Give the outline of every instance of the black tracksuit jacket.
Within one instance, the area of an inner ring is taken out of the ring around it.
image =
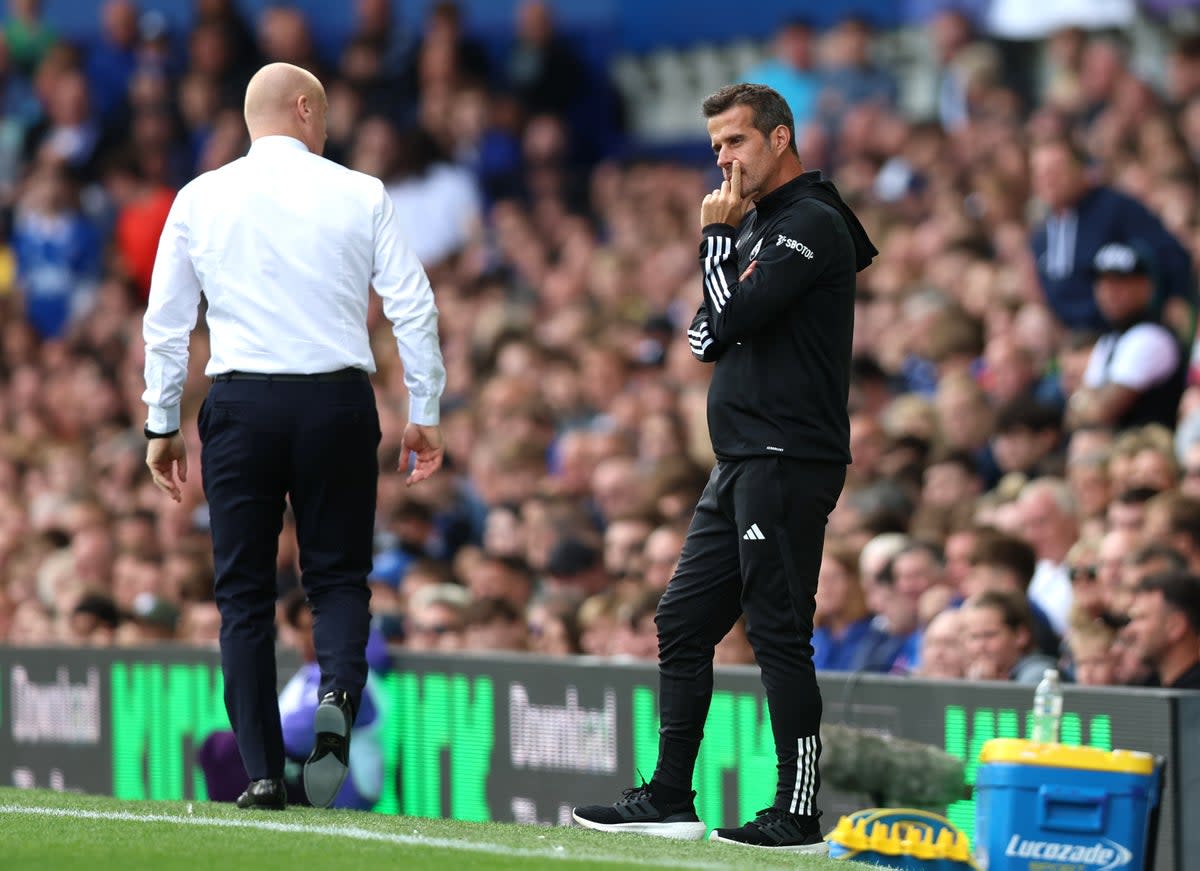
[[[726,461],[770,454],[814,462],[850,463],[847,403],[857,274],[877,252],[860,224],[831,183],[816,171],[806,172],[761,198],[736,230],[726,223],[705,226],[699,252],[703,271],[704,299],[687,333],[693,354],[705,362],[716,362],[708,396],[708,424],[716,458]],[[739,278],[752,261],[758,265],[743,283]]]

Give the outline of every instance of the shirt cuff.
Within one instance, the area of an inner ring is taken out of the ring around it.
[[[440,397],[418,397],[410,394],[409,413],[408,419],[410,423],[425,426],[435,426],[440,424]]]
[[[177,405],[169,407],[148,406],[148,416],[145,427],[152,432],[159,433],[171,432],[180,429],[180,407]]]

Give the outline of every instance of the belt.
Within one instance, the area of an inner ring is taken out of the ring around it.
[[[286,373],[261,373],[237,371],[226,372],[213,376],[212,381],[217,382],[244,381],[287,382],[340,382],[363,381],[368,380],[368,374],[361,368],[349,367],[331,372],[306,374]]]

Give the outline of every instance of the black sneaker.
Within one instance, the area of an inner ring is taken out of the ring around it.
[[[611,805],[596,805],[573,808],[573,818],[580,825],[594,830],[643,834],[681,840],[698,840],[703,838],[708,827],[698,819],[694,805],[695,791],[688,793],[685,799],[676,802],[656,801],[652,794],[651,784],[643,782],[641,786],[624,790],[623,798]]]
[[[307,798],[314,807],[329,807],[335,799],[342,786],[348,771],[351,730],[354,720],[352,705],[346,693],[340,689],[325,694],[316,711],[314,721],[315,734],[314,749],[304,765],[302,779]]]
[[[768,808],[758,812],[755,819],[738,828],[717,828],[710,836],[710,840],[746,846],[766,848],[784,852],[789,852],[818,855],[828,853],[828,845],[822,838],[819,822],[820,813],[811,817],[796,815],[777,808]]]

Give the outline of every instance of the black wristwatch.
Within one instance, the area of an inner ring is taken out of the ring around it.
[[[144,426],[144,434],[147,439],[156,439],[171,438],[179,433],[179,429],[161,433],[150,430],[148,426]]]

